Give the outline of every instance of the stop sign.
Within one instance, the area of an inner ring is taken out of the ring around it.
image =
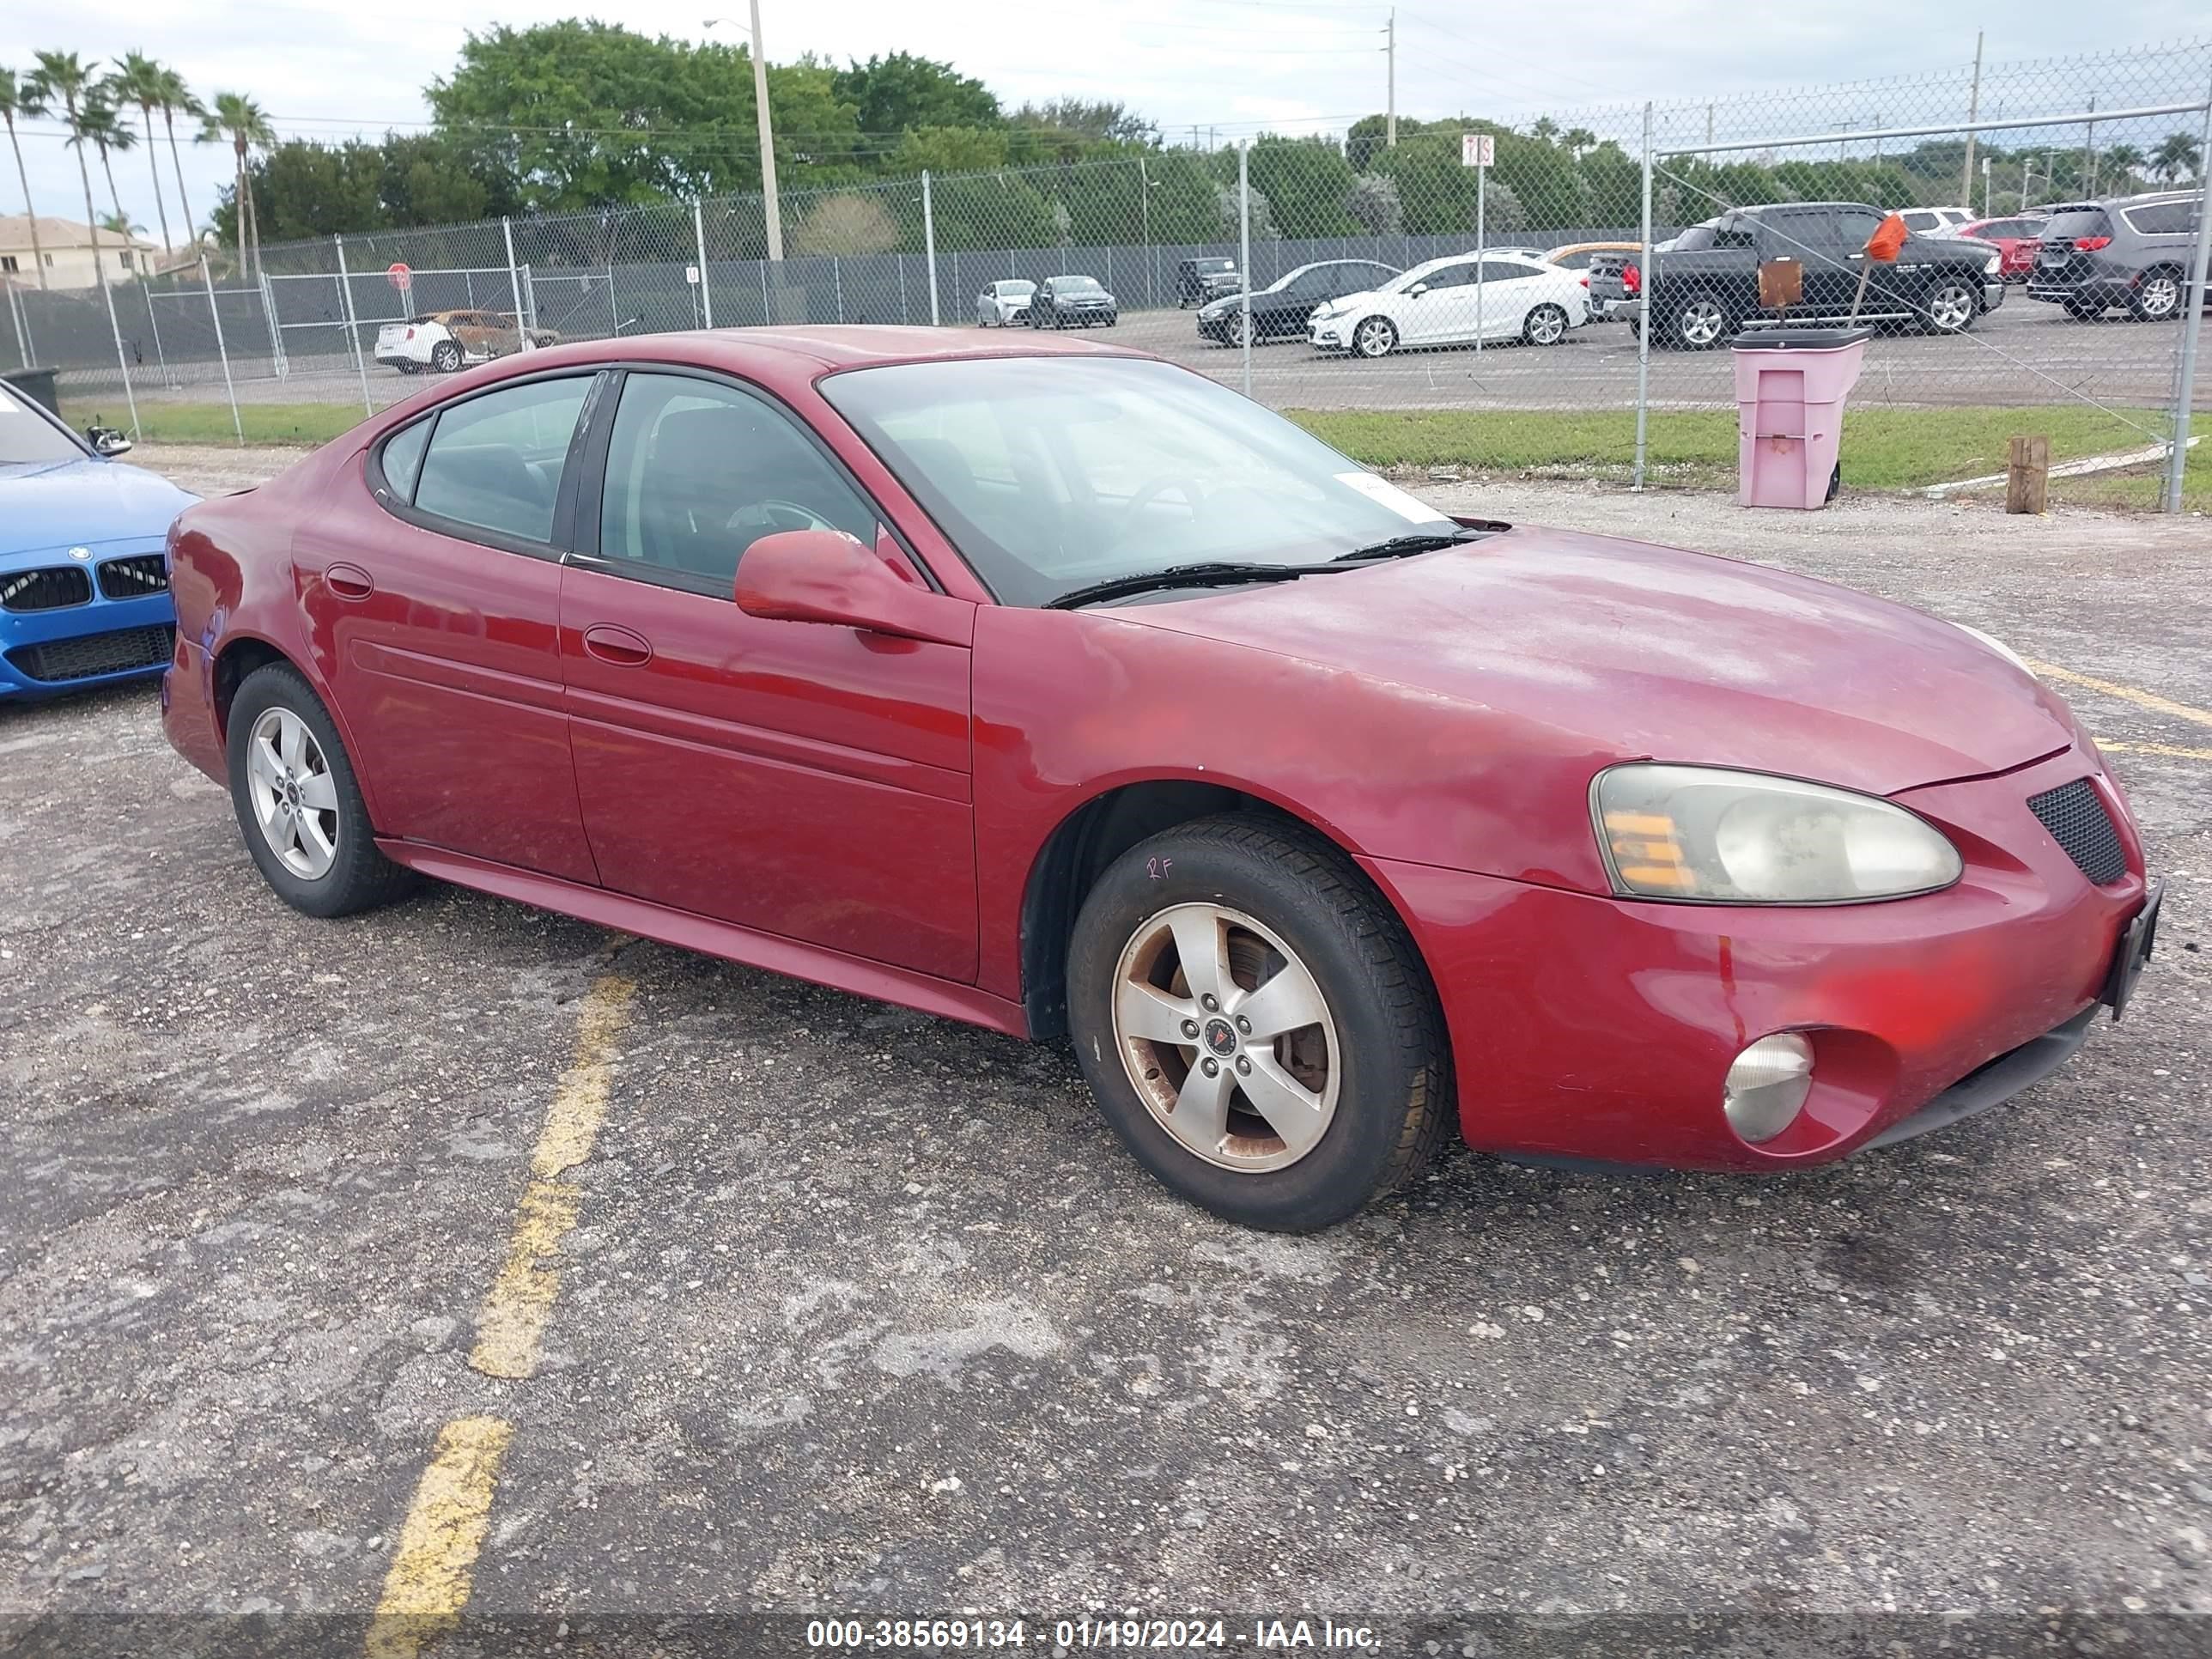
[[[404,295],[408,291],[411,285],[411,268],[404,263],[396,261],[387,267],[386,276],[388,281],[393,288]]]

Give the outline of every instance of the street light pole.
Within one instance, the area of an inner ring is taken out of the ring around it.
[[[757,131],[761,157],[761,173],[769,259],[780,264],[783,254],[775,159],[758,0],[750,0],[750,52],[756,95]],[[709,29],[720,24],[735,25],[735,20],[718,17],[706,20],[704,27]]]

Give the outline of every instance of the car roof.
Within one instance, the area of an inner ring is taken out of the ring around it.
[[[980,337],[969,332],[905,325],[824,325],[794,327],[717,328],[573,343],[500,358],[495,377],[477,369],[472,386],[515,373],[632,361],[658,362],[720,369],[773,386],[806,383],[826,373],[892,364],[1061,355],[1146,358],[1147,354],[1086,339],[1025,332]]]

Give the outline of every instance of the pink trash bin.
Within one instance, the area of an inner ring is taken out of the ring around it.
[[[1843,410],[1850,391],[1858,377],[1871,328],[1796,328],[1754,331],[1738,335],[1732,343],[1739,422],[1740,505],[1814,510],[1825,505],[1838,472]]]

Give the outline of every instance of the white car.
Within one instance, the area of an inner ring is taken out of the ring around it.
[[[517,327],[513,313],[452,310],[418,315],[404,322],[385,323],[379,330],[374,354],[374,362],[409,374],[428,369],[442,374],[520,349],[525,332]],[[532,347],[560,343],[561,336],[551,330],[530,329],[526,335]]]
[[[1493,252],[1448,256],[1417,266],[1374,290],[1348,296],[1316,309],[1309,321],[1310,341],[1319,349],[1349,351],[1376,359],[1398,349],[1520,339],[1536,345],[1556,345],[1588,320],[1587,292],[1578,274],[1530,256]]]
[[[1942,238],[1954,235],[1960,227],[1975,221],[1977,216],[1966,208],[1944,206],[1904,209],[1898,210],[1907,229],[1914,234]]]
[[[977,295],[977,325],[981,327],[1010,326],[1026,320],[1028,311],[1037,285],[1033,282],[1020,279],[1006,279],[988,283]]]

